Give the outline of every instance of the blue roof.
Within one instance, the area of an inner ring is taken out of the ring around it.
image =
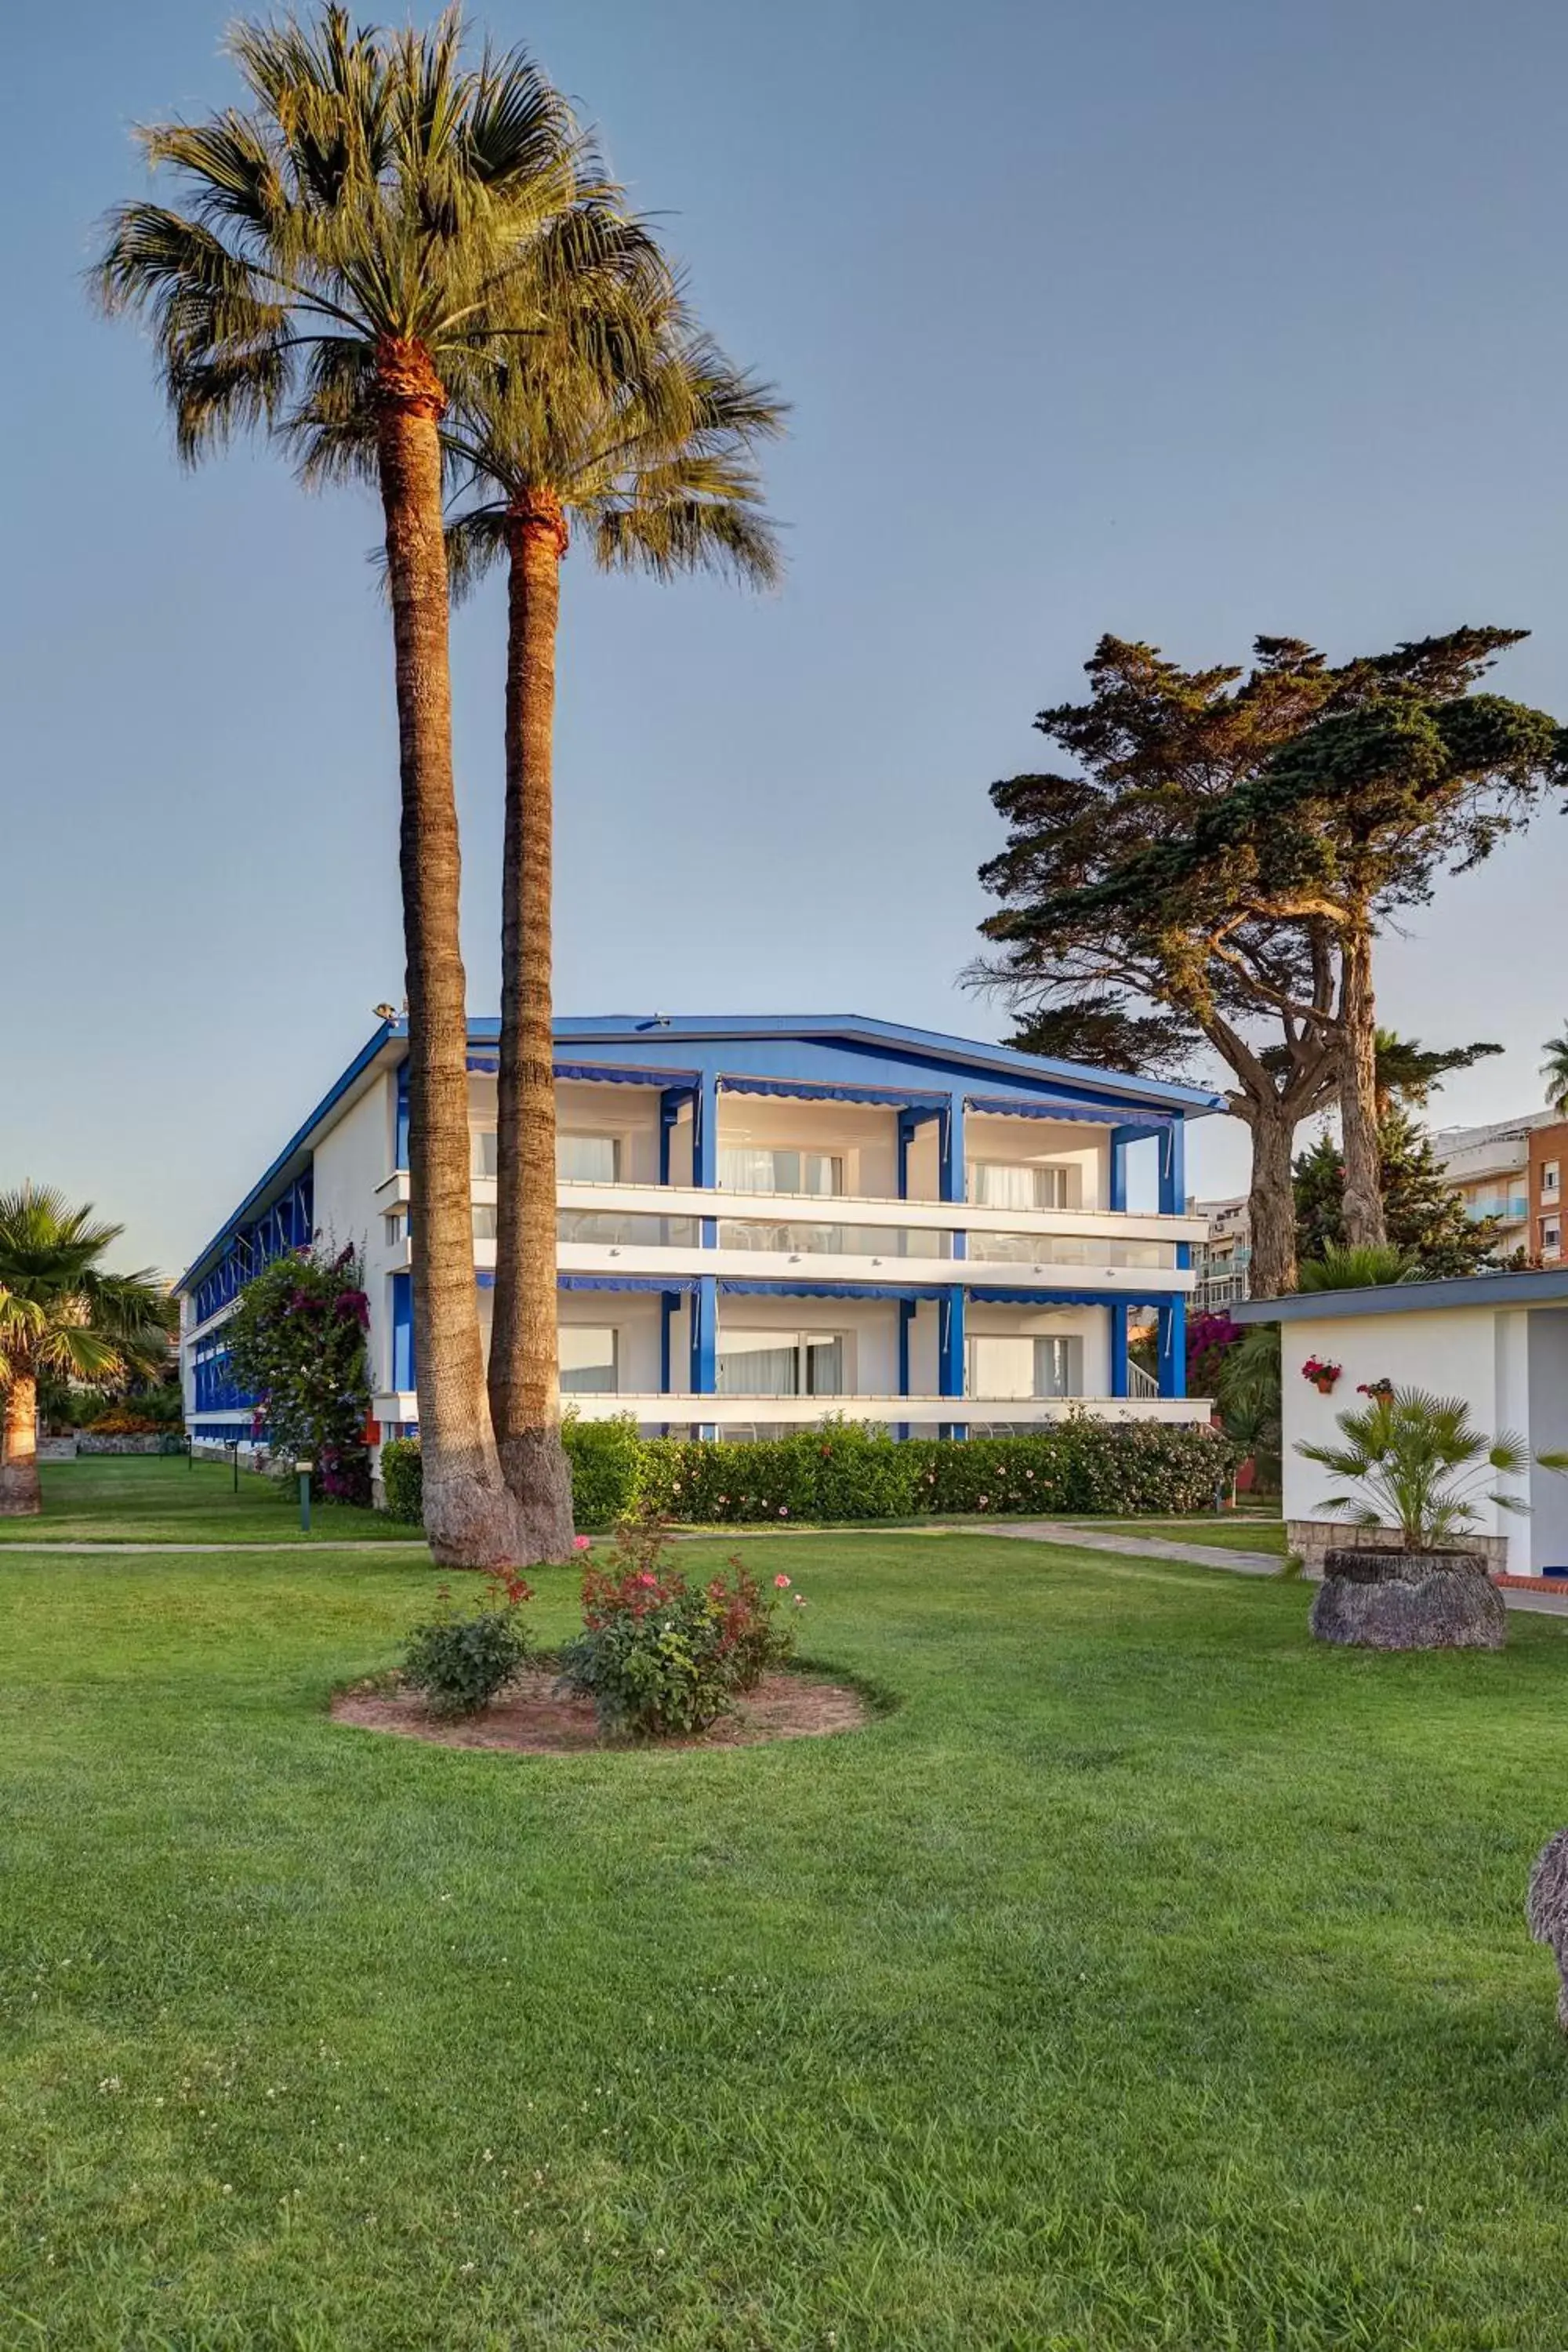
[[[965,1039],[858,1014],[617,1014],[558,1018],[552,1025],[556,1043],[568,1046],[616,1046],[665,1061],[680,1059],[679,1049],[732,1043],[749,1045],[760,1076],[789,1061],[779,1049],[805,1042],[836,1051],[851,1078],[869,1062],[887,1066],[946,1065],[961,1078],[967,1072],[1009,1082],[1022,1093],[1061,1092],[1126,1108],[1129,1126],[1136,1127],[1140,1108],[1157,1116],[1199,1117],[1226,1110],[1224,1097],[1211,1091],[1031,1055],[1002,1045]],[[401,1018],[381,1024],[175,1285],[176,1291],[190,1287],[233,1232],[299,1173],[313,1136],[331,1111],[379,1065],[394,1066],[405,1057],[408,1024]],[[500,1035],[498,1017],[469,1017],[467,1033],[471,1045],[493,1044]]]

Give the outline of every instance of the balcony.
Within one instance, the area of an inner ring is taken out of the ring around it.
[[[1091,1210],[1027,1210],[960,1202],[730,1192],[692,1187],[563,1181],[558,1187],[558,1264],[563,1274],[649,1278],[709,1275],[732,1279],[870,1284],[961,1280],[967,1288],[1121,1291],[1132,1302],[1190,1293],[1197,1277],[1177,1263],[1180,1244],[1201,1244],[1207,1230],[1200,1218]],[[495,1181],[478,1177],[471,1186],[476,1213],[475,1265],[493,1268]],[[377,1205],[386,1213],[408,1202],[408,1174],[400,1171],[376,1190]],[[409,1263],[405,1234],[393,1264]]]
[[[716,1429],[720,1434],[751,1433],[759,1428],[816,1426],[830,1414],[885,1426],[989,1425],[1011,1428],[1038,1428],[1086,1412],[1098,1419],[1157,1423],[1168,1425],[1203,1425],[1209,1421],[1212,1408],[1208,1400],[1140,1394],[1124,1397],[1018,1398],[861,1395],[825,1396],[726,1396],[689,1392],[577,1394],[564,1400],[584,1421],[606,1421],[626,1414],[642,1426]],[[379,1421],[407,1424],[417,1418],[417,1400],[412,1392],[377,1394],[373,1408]]]

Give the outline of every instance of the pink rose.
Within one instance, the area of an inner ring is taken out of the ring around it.
[[[775,1576],[773,1582],[776,1589],[781,1591],[789,1589],[792,1581],[788,1576],[781,1573]]]
[[[591,1548],[591,1538],[585,1535],[579,1534],[574,1537],[574,1550],[580,1552]]]

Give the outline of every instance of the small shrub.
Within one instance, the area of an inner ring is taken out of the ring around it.
[[[563,1438],[571,1468],[574,1517],[579,1526],[611,1528],[635,1512],[639,1499],[642,1447],[634,1418],[622,1414],[604,1422],[584,1422],[569,1410],[563,1421]]]
[[[423,1694],[428,1712],[443,1719],[460,1719],[479,1713],[515,1677],[532,1653],[531,1639],[518,1616],[521,1603],[531,1598],[531,1589],[520,1577],[503,1571],[488,1579],[476,1605],[464,1611],[454,1603],[448,1586],[439,1588],[437,1616],[412,1628],[401,1668],[405,1684]]]
[[[381,1450],[381,1471],[386,1516],[401,1523],[418,1525],[422,1519],[422,1457],[418,1440],[405,1438],[386,1441]]]
[[[593,1699],[601,1727],[609,1736],[645,1738],[699,1734],[732,1709],[734,1694],[755,1688],[766,1671],[783,1664],[794,1651],[794,1632],[738,1559],[704,1586],[691,1588],[668,1560],[668,1531],[662,1519],[646,1517],[622,1524],[604,1568],[588,1568],[583,1588],[584,1631],[561,1654],[560,1686]],[[774,1587],[788,1590],[789,1579],[781,1576]]]

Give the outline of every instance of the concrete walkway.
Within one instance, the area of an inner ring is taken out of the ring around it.
[[[994,1527],[986,1532],[999,1536],[1120,1554],[1161,1559],[1250,1575],[1280,1576],[1282,1562],[1278,1555],[1084,1528],[1065,1523],[1043,1520]],[[1538,1591],[1506,1586],[1500,1588],[1507,1608],[1557,1617],[1568,1617],[1568,1591],[1547,1588]]]
[[[1275,1554],[1110,1531],[1043,1519],[1033,1521],[957,1526],[938,1522],[921,1527],[834,1528],[831,1534],[906,1535],[984,1533],[988,1536],[1137,1558],[1147,1558],[1255,1576],[1279,1576],[1282,1563]],[[255,1554],[300,1554],[318,1550],[421,1553],[417,1538],[362,1539],[336,1544],[325,1537],[269,1542],[243,1541],[231,1543],[55,1541],[0,1542],[0,1561],[10,1553],[27,1557]],[[1505,1605],[1511,1610],[1568,1618],[1568,1591],[1547,1588],[1539,1591],[1502,1587]],[[756,1535],[807,1538],[822,1531],[805,1527],[749,1529],[742,1539],[750,1542]],[[707,1536],[683,1535],[678,1540],[710,1540]]]
[[[0,1542],[0,1561],[12,1553],[31,1556],[217,1554],[241,1553],[308,1553],[313,1550],[353,1553],[389,1550],[419,1552],[423,1548],[416,1538],[357,1538],[337,1542],[324,1536],[280,1541],[203,1542],[20,1541]]]
[[[984,1531],[995,1536],[1131,1556],[1158,1559],[1206,1567],[1220,1567],[1248,1575],[1279,1575],[1282,1563],[1276,1554],[1096,1529],[1047,1520],[1006,1524],[998,1523]]]

